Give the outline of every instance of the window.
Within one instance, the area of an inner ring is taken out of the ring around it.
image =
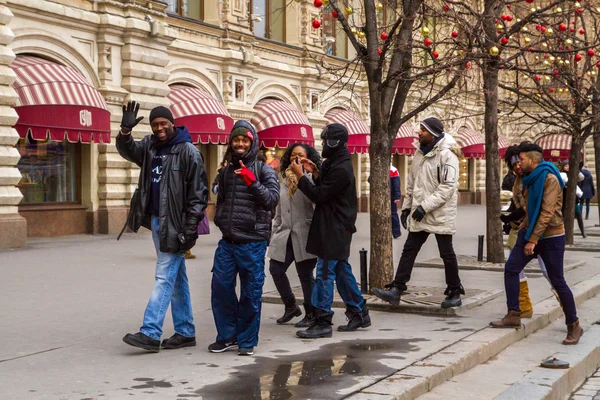
[[[46,141],[38,141],[28,138],[20,139],[17,145],[21,158],[17,166],[22,175],[22,179],[18,186],[23,195],[22,204],[56,203],[79,203],[79,144],[70,143],[66,141],[62,142]]]
[[[322,30],[324,37],[324,49],[326,54],[343,58],[347,58],[347,37],[340,24],[339,27],[337,21],[332,15],[332,10],[330,6],[324,8],[322,16]]]
[[[462,157],[459,160],[459,191],[463,191],[468,192],[470,189],[470,176],[471,164],[472,160]]]
[[[264,37],[281,42],[285,42],[285,18],[286,0],[251,0],[252,9],[251,22],[254,35],[260,37]]]
[[[168,6],[167,11],[181,15],[187,17],[194,19],[200,20],[204,20],[204,0],[167,0]]]

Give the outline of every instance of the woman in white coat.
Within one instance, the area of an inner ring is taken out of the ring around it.
[[[317,256],[307,253],[306,248],[308,235],[314,211],[314,204],[297,188],[298,180],[290,168],[292,162],[298,162],[307,158],[320,167],[321,159],[317,151],[313,148],[305,144],[296,143],[288,147],[282,159],[280,170],[281,195],[275,216],[272,236],[267,254],[270,259],[270,272],[279,293],[285,306],[284,315],[277,320],[277,324],[283,324],[302,314],[297,304],[286,273],[291,263],[295,262],[296,268],[302,288],[306,316],[294,326],[298,327],[309,327],[313,319],[313,310],[311,298],[314,281],[314,272]],[[311,174],[306,174],[308,178],[312,180]]]

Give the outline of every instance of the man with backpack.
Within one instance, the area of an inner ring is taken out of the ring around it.
[[[228,149],[231,158],[219,172],[215,222],[223,235],[214,256],[213,274],[211,288],[211,304],[217,330],[217,340],[208,347],[209,351],[219,353],[238,347],[238,355],[252,355],[257,344],[262,303],[262,292],[265,276],[264,268],[266,248],[271,234],[271,222],[274,210],[279,200],[279,184],[275,171],[269,166],[258,161],[259,139],[254,127],[248,122],[241,120],[236,123],[231,131]],[[241,295],[238,300],[235,289],[238,272],[240,277]]]

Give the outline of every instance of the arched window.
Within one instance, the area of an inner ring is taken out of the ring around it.
[[[173,13],[190,18],[198,20],[204,20],[204,0],[167,0],[168,6],[167,11]]]

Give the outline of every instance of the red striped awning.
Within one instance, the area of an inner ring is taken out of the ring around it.
[[[263,99],[258,102],[254,108],[257,112],[250,122],[256,127],[260,142],[259,145],[267,147],[286,147],[294,143],[302,143],[314,145],[313,130],[305,114],[290,104],[280,100],[272,99]]]
[[[416,148],[414,144],[418,137],[417,128],[420,126],[412,126],[406,123],[400,127],[398,131],[392,147],[392,153],[400,155],[414,155]]]
[[[29,133],[34,140],[45,140],[77,142],[89,143],[93,141],[97,143],[110,143],[110,115],[103,97],[77,70],[38,57],[30,56],[17,56],[11,66],[17,77],[16,81],[12,85],[19,96],[15,109],[19,117],[18,122],[14,127],[23,139]]]
[[[552,133],[541,137],[535,143],[542,147],[543,151],[543,156],[545,160],[555,162],[567,159],[569,159],[572,141],[571,135],[567,134]]]
[[[175,119],[175,126],[186,126],[191,134],[193,142],[205,144],[211,143],[216,144],[226,144],[229,138],[229,134],[232,128],[234,123],[227,110],[223,104],[204,91],[198,88],[181,85],[170,85],[171,91],[168,97],[172,104],[170,108]]]
[[[484,135],[469,128],[464,126],[459,128],[456,134],[454,137],[461,149],[465,158],[477,158],[482,159],[486,157],[485,152],[485,139]],[[503,157],[507,149],[510,145],[509,141],[506,138],[499,136],[498,141],[498,152],[500,157]]]
[[[325,118],[331,123],[338,123],[343,125],[347,128],[349,136],[347,147],[352,154],[359,153],[368,153],[370,141],[370,130],[364,121],[357,115],[353,112],[342,108],[333,108],[325,114]]]

